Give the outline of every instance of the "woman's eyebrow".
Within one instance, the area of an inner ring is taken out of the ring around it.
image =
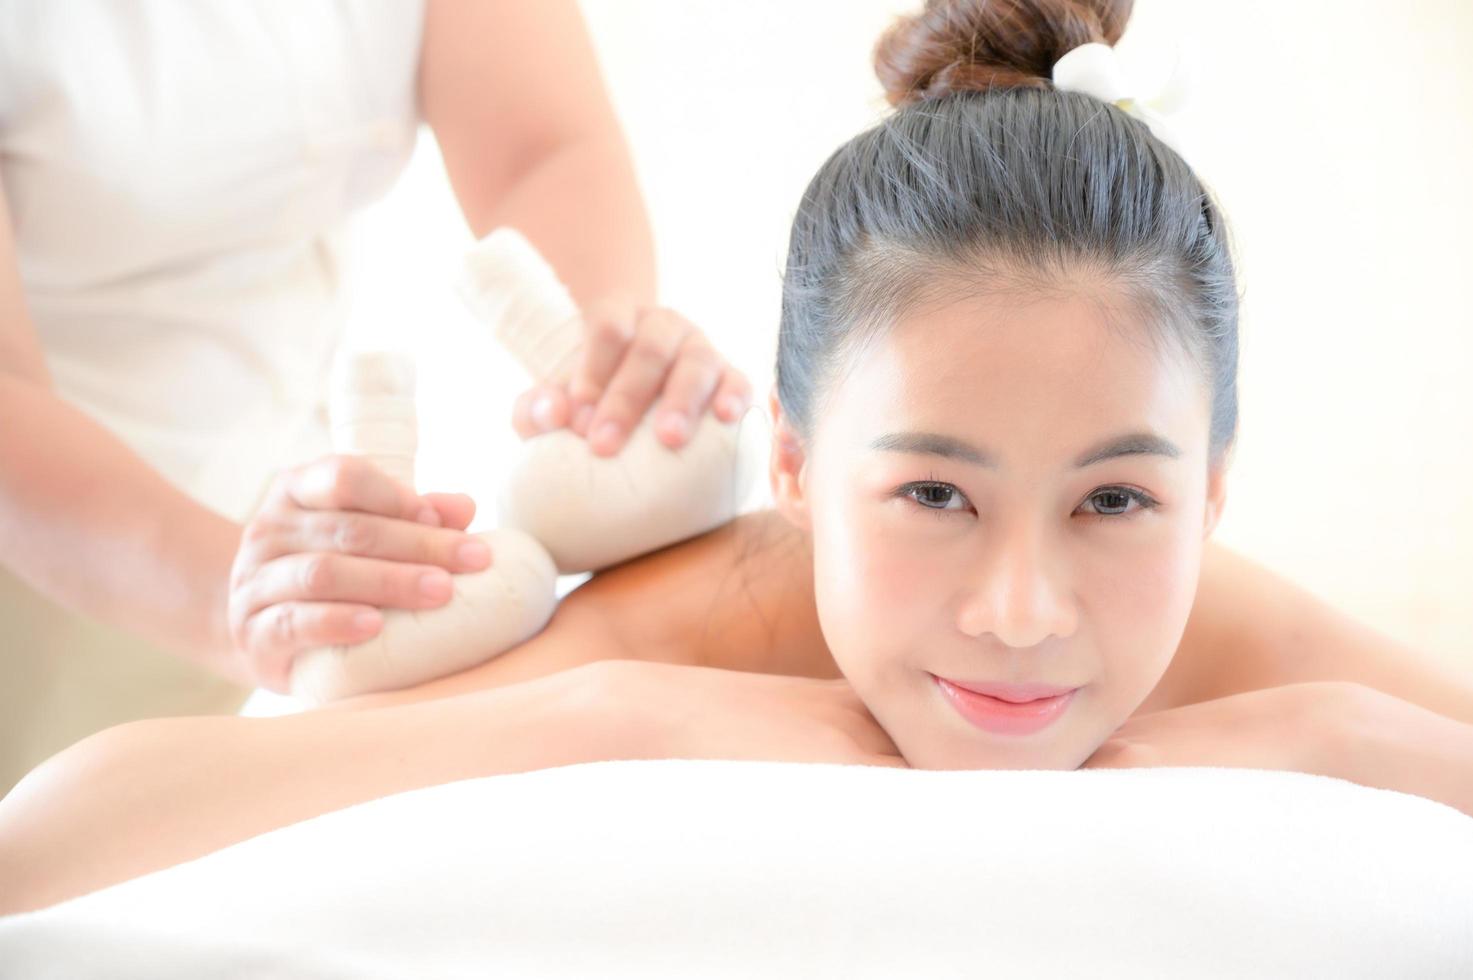
[[[1075,468],[1083,468],[1113,458],[1130,455],[1157,455],[1172,459],[1182,456],[1181,450],[1173,443],[1161,435],[1146,431],[1126,434],[1106,441],[1095,448],[1083,454],[1075,463]]]
[[[938,456],[986,468],[997,467],[995,454],[951,436],[936,433],[916,432],[897,432],[882,435],[871,442],[870,448],[875,450]],[[1113,437],[1082,454],[1075,462],[1075,468],[1082,468],[1117,457],[1131,455],[1157,455],[1169,458],[1178,458],[1182,451],[1169,440],[1155,433],[1142,431]]]

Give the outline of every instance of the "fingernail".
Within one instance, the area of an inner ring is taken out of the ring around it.
[[[370,633],[376,631],[382,623],[382,615],[376,611],[363,611],[353,616],[352,625],[355,631],[359,633]]]
[[[600,426],[590,441],[605,447],[611,447],[619,438],[622,430],[619,424],[613,421],[605,421]]]
[[[677,411],[671,410],[662,414],[659,421],[659,427],[666,436],[682,441],[689,435],[689,424],[685,416]]]
[[[531,408],[531,414],[538,427],[545,431],[554,427],[552,419],[554,406],[553,400],[550,395],[542,394],[535,399]]]
[[[437,599],[447,598],[451,591],[451,583],[449,574],[443,571],[425,573],[419,580],[419,587],[422,594],[428,598]]]
[[[434,526],[439,526],[441,522],[439,518],[438,511],[433,507],[426,505],[421,508],[416,517],[417,522]]]
[[[741,400],[737,397],[733,395],[725,395],[720,401],[720,409],[726,420],[731,421],[735,420],[742,410]]]
[[[477,540],[471,540],[461,545],[457,550],[457,558],[462,567],[470,569],[481,569],[489,565],[491,556],[489,548],[484,542]]]
[[[573,427],[578,434],[586,433],[588,426],[592,419],[595,410],[593,405],[583,405],[577,411],[574,417],[574,422]]]

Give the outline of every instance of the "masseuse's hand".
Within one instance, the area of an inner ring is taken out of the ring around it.
[[[1355,684],[1316,681],[1266,688],[1142,715],[1127,720],[1080,768],[1190,767],[1200,766],[1269,769],[1309,773],[1343,778],[1342,735],[1360,707]]]
[[[604,660],[574,668],[589,712],[614,712],[610,729],[629,741],[622,747],[636,758],[739,759],[869,765],[909,768],[897,748],[845,679],[829,680],[764,674],[652,661]]]
[[[668,309],[612,302],[591,305],[584,313],[584,340],[577,362],[569,374],[532,387],[517,397],[512,422],[522,439],[567,426],[586,439],[595,455],[615,455],[658,397],[654,420],[656,436],[671,449],[684,445],[708,404],[722,422],[736,421],[751,402],[751,386],[744,375],[726,362],[698,329],[680,315]]]
[[[484,570],[493,560],[483,541],[464,533],[476,510],[472,498],[457,494],[417,494],[366,461],[352,456],[328,456],[279,475],[261,509],[245,528],[232,570],[228,617],[240,677],[279,693],[287,693],[291,662],[298,652],[321,646],[360,643],[376,635],[384,623],[380,607],[427,609],[442,605],[452,596],[450,573]]]

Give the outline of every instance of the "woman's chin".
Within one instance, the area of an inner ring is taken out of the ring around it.
[[[1034,718],[999,705],[994,712],[974,704],[957,704],[944,690],[929,691],[918,710],[912,710],[906,724],[884,726],[911,768],[945,770],[1075,770],[1103,744],[1089,720],[1087,687],[1073,691],[1062,705],[1034,709]]]

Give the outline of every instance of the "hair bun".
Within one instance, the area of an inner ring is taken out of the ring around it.
[[[875,68],[891,105],[900,106],[958,91],[1050,86],[1053,64],[1069,50],[1089,42],[1117,43],[1123,31],[1134,0],[927,0],[921,13],[901,17],[880,37],[875,50]]]

